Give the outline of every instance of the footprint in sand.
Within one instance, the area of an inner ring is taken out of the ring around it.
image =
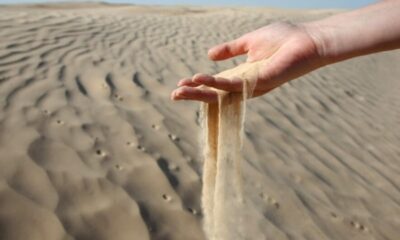
[[[152,124],[152,129],[157,130],[161,129],[160,128],[160,126],[155,124]]]
[[[339,220],[346,224],[348,224],[353,228],[361,232],[369,232],[369,230],[366,226],[355,220],[348,220],[345,218],[341,217],[335,213],[334,212],[330,212],[330,215],[333,220]]]
[[[96,152],[97,155],[101,157],[105,157],[107,155],[106,152],[100,149],[97,149]]]
[[[42,111],[43,115],[48,116],[49,116],[51,115],[50,111],[49,111],[45,109],[45,110]]]
[[[281,208],[280,207],[280,205],[278,201],[271,197],[263,193],[260,193],[259,196],[268,204],[273,206],[277,209]]]
[[[367,227],[360,223],[361,222],[351,220],[350,223],[351,227],[352,227],[357,230],[360,231],[364,232],[368,232],[369,231]]]
[[[196,209],[188,207],[187,210],[194,215],[199,215],[199,213]]]
[[[128,147],[136,147],[137,150],[144,152],[146,151],[146,148],[143,146],[139,144],[135,144],[134,142],[128,141],[126,143],[127,148]]]
[[[115,166],[114,164],[115,169],[119,171],[123,170],[124,169],[120,164],[116,164]]]
[[[144,152],[145,150],[146,152],[146,148],[140,145],[137,145],[137,149]]]
[[[114,98],[121,102],[125,99],[121,96],[117,94],[114,94]]]
[[[170,202],[172,201],[172,197],[170,195],[166,194],[162,194],[162,197],[165,201]]]
[[[180,140],[179,137],[173,134],[169,133],[168,136],[172,141],[176,141],[176,142]]]
[[[333,212],[330,212],[330,216],[334,219],[338,219],[339,218],[337,214]]]

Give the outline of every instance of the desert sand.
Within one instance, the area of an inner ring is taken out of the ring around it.
[[[199,104],[194,102],[172,102],[168,97],[179,79],[200,72],[214,74],[237,65],[245,60],[241,58],[216,63],[208,60],[206,54],[209,47],[275,21],[305,21],[330,15],[340,10],[295,10],[234,8],[161,7],[95,4],[41,5],[0,6],[0,240],[147,240],[205,240],[201,197],[203,164]],[[372,239],[397,240],[400,234],[400,51],[395,51],[362,57],[323,68],[247,103],[241,170],[243,196],[247,203],[245,211],[233,212],[244,219],[237,228],[247,233],[242,239],[257,240],[368,240]],[[233,180],[226,188],[235,188]]]

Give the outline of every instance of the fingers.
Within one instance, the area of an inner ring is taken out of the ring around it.
[[[218,97],[217,92],[211,89],[183,86],[173,91],[171,95],[171,99],[174,100],[194,100],[201,101],[209,103],[218,101]]]
[[[200,73],[196,73],[192,78],[185,78],[180,80],[177,85],[179,87],[183,86],[196,87],[202,85],[202,83],[193,81],[194,79],[199,78],[213,78],[213,76]]]
[[[244,37],[243,37],[238,38],[238,39],[218,45],[212,48],[208,51],[208,55],[211,60],[222,60],[247,53],[248,49],[247,46],[247,42]]]
[[[187,78],[183,79],[178,82],[178,87],[184,87],[182,86],[193,87],[197,87],[201,85],[203,85],[214,88],[230,92],[241,92],[243,88],[243,82],[240,78],[227,79],[219,77],[215,77],[210,75],[198,73],[191,78]]]
[[[185,79],[181,79],[178,83],[177,86],[180,87],[185,86],[192,87],[196,87],[200,85],[201,85],[201,84],[193,82],[192,79],[193,78],[183,78]]]
[[[192,84],[194,83],[185,82],[189,84],[184,86],[182,86],[172,92],[171,97],[172,100],[189,100],[202,101],[208,103],[217,102],[218,100],[218,94],[215,89],[204,87],[192,87],[188,85],[194,85]],[[256,90],[249,96],[247,97],[252,98],[257,97],[262,95],[274,89],[276,87],[272,87],[266,90]],[[206,76],[212,78],[212,76],[202,75],[198,75],[197,79],[207,79]],[[189,81],[186,78],[185,81]]]
[[[180,80],[178,84],[179,88],[173,91],[171,95],[171,100],[194,100],[201,101],[209,103],[218,101],[218,95],[215,89],[218,89],[230,92],[241,92],[243,87],[242,80],[236,78],[231,80],[212,76],[204,74],[197,74],[192,78],[187,78]],[[198,87],[202,85],[204,87]]]
[[[204,89],[188,87],[185,86],[178,89],[172,92],[171,97],[171,99],[176,101],[183,100],[187,100],[202,101],[207,103],[211,103],[219,101],[218,100],[218,93],[210,89]],[[252,95],[248,98],[252,98],[260,96],[266,93],[265,91],[254,91]],[[271,89],[266,92],[273,90]]]
[[[192,81],[197,84],[202,85],[204,85],[218,89],[230,92],[241,92],[243,88],[243,82],[240,78],[227,79],[219,77],[214,77],[210,75],[202,74],[198,74],[193,77]]]

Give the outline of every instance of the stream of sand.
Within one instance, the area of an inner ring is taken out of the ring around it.
[[[219,99],[217,103],[203,103],[201,107],[203,118],[203,125],[204,157],[203,184],[202,199],[204,215],[204,226],[206,234],[210,240],[226,240],[245,239],[245,230],[240,227],[245,218],[242,213],[246,203],[242,193],[242,187],[240,170],[241,152],[243,137],[243,130],[245,111],[245,101],[251,94],[257,78],[259,68],[266,60],[253,63],[246,63],[232,69],[217,74],[216,77],[220,77],[231,79],[236,76],[243,80],[243,91],[239,93],[231,93],[219,91]]]

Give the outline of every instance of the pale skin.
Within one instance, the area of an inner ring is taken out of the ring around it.
[[[359,9],[335,15],[318,21],[299,24],[282,22],[269,25],[244,35],[234,40],[215,46],[209,50],[208,55],[211,60],[218,61],[234,57],[240,55],[247,54],[247,62],[252,62],[269,59],[267,64],[259,70],[257,79],[252,79],[255,83],[253,97],[262,95],[287,82],[297,78],[321,67],[351,58],[378,52],[392,50],[400,48],[400,0],[384,1]],[[192,77],[183,79],[178,82],[178,88],[171,93],[172,100],[196,100],[210,103],[218,100],[217,88],[228,92],[241,92],[243,85],[241,79],[227,79],[206,74],[197,74]]]

